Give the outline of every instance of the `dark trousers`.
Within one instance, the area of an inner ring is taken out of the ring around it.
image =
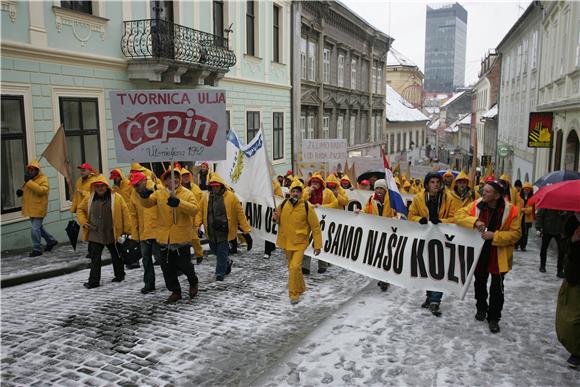
[[[91,285],[99,285],[101,277],[101,256],[105,245],[94,242],[89,242],[88,249],[91,260],[90,268],[89,283]],[[122,261],[117,250],[115,243],[113,243],[106,246],[110,253],[112,258],[112,262],[115,278],[124,278],[125,274]]]
[[[546,264],[547,256],[547,252],[551,239],[553,238],[556,240],[558,253],[557,254],[557,271],[563,271],[563,259],[564,251],[563,240],[561,236],[557,234],[552,234],[542,233],[542,241],[541,246],[540,257],[541,261],[540,266],[545,268]]]
[[[215,274],[218,276],[225,277],[228,264],[229,244],[227,241],[218,242],[214,242],[210,241],[209,243],[212,253],[216,255],[217,259],[216,270]]]
[[[155,251],[156,249],[156,241],[153,239],[139,241],[142,255],[143,266],[144,270],[144,275],[143,277],[145,288],[150,289],[155,289],[155,275],[153,261],[152,257],[154,253],[158,255]]]
[[[264,253],[268,255],[272,255],[271,254],[276,248],[276,247],[275,243],[269,242],[270,241],[265,241]]]
[[[178,269],[182,271],[186,276],[191,287],[197,285],[198,279],[195,272],[195,268],[191,261],[191,257],[190,246],[185,246],[175,250],[167,248],[167,245],[160,245],[159,250],[160,255],[159,259],[165,282],[167,289],[173,292],[181,293],[181,289],[177,273]]]
[[[503,282],[505,274],[490,274],[487,268],[488,267],[489,255],[484,255],[480,256],[474,275],[474,284],[476,304],[477,310],[483,312],[487,312],[487,321],[500,321],[504,302],[504,291]],[[488,303],[488,292],[487,287],[488,277],[491,275],[491,284],[489,290],[489,306]]]
[[[529,230],[531,226],[531,223],[526,223],[524,217],[522,217],[522,221],[521,226],[522,235],[516,246],[517,248],[518,246],[522,249],[525,249],[527,245],[528,240]]]

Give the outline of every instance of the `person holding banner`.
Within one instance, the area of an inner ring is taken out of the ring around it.
[[[338,178],[334,174],[330,174],[326,180],[326,186],[333,194],[337,200],[338,204],[338,208],[345,209],[349,202],[349,198],[344,189],[340,185]]]
[[[187,277],[189,284],[189,297],[194,298],[198,292],[198,279],[195,272],[195,268],[191,261],[191,252],[192,232],[194,225],[194,219],[199,210],[199,206],[192,192],[181,186],[181,175],[179,171],[170,167],[161,177],[165,187],[154,191],[148,188],[141,187],[139,202],[144,208],[156,208],[157,212],[156,234],[156,240],[159,246],[159,258],[167,289],[172,292],[165,302],[174,303],[182,298],[181,286],[178,279],[177,270],[181,270]]]
[[[92,193],[84,198],[77,208],[77,217],[83,231],[83,240],[89,242],[88,250],[91,260],[89,280],[83,285],[88,289],[100,287],[101,271],[101,256],[105,245],[111,254],[114,273],[113,282],[120,282],[124,280],[125,276],[122,259],[119,254],[116,243],[123,234],[133,235],[133,226],[127,205],[121,195],[112,191],[106,177],[98,174],[91,183]]]
[[[425,190],[415,195],[409,209],[408,220],[422,224],[426,224],[430,222],[435,225],[439,223],[453,223],[458,204],[451,196],[444,187],[443,179],[437,172],[433,171],[426,174],[424,181],[424,186]],[[440,304],[443,294],[442,292],[431,291],[427,291],[425,301],[421,307],[430,309],[431,313],[436,316],[441,316]]]
[[[144,173],[147,177],[149,179],[154,183],[157,184],[158,180],[153,171],[145,167],[138,163],[132,163],[130,168],[130,174],[137,173],[135,172],[140,172]]]
[[[198,185],[193,182],[193,176],[191,172],[185,168],[180,168],[181,178],[181,185],[192,192],[197,200],[198,204],[201,204],[203,199],[203,192]],[[203,260],[204,255],[200,240],[199,229],[201,225],[201,217],[196,216],[194,224],[194,228],[192,234],[192,245],[194,250],[194,254],[197,262],[199,265]]]
[[[303,199],[313,205],[314,207],[321,206],[325,208],[339,208],[338,200],[330,189],[326,188],[326,184],[320,173],[315,173],[308,182],[308,187],[305,188],[303,194]],[[302,262],[302,270],[303,274],[310,274],[310,269],[311,257],[305,256]],[[326,272],[328,265],[325,261],[318,260],[318,273],[321,274]]]
[[[97,175],[93,168],[90,164],[85,162],[78,167],[81,176],[77,180],[75,184],[75,191],[72,196],[71,206],[69,211],[72,213],[76,213],[78,207],[85,197],[89,195],[91,191],[91,186]]]
[[[247,247],[248,251],[252,249],[252,239],[250,235],[251,228],[249,225],[241,205],[235,194],[226,186],[222,178],[217,173],[213,173],[208,183],[209,191],[209,195],[204,195],[202,203],[202,219],[212,252],[216,255],[217,259],[216,268],[216,281],[223,281],[226,275],[231,272],[233,261],[228,258],[229,250],[229,241],[236,238],[238,227],[242,229],[244,238],[247,243]]]
[[[24,177],[25,182],[21,189],[16,190],[16,195],[22,198],[22,217],[30,217],[31,227],[31,238],[33,245],[33,249],[29,254],[30,258],[42,255],[43,251],[41,243],[43,237],[47,243],[44,251],[51,251],[58,243],[56,239],[46,231],[43,225],[43,220],[47,213],[49,192],[49,183],[48,179],[41,169],[38,160],[33,160],[27,165]]]
[[[497,334],[500,330],[499,323],[504,302],[504,290],[503,283],[505,274],[511,270],[514,246],[521,237],[521,214],[517,207],[503,198],[505,191],[508,187],[500,180],[486,182],[481,198],[462,208],[457,213],[455,219],[457,225],[478,230],[485,241],[474,274],[474,283],[477,312],[475,318],[479,321],[483,321],[487,318],[490,331]],[[488,301],[487,281],[491,274],[491,282],[489,290],[489,306]]]
[[[468,175],[462,170],[455,180],[454,188],[449,191],[451,195],[458,203],[458,209],[467,205],[480,197],[480,195],[473,190],[469,188],[469,183],[470,183]]]
[[[144,286],[141,290],[142,295],[155,291],[155,275],[153,261],[152,257],[154,253],[158,256],[155,238],[156,235],[157,211],[156,207],[146,208],[141,205],[139,198],[139,192],[148,189],[152,191],[156,190],[155,184],[142,172],[135,172],[131,174],[130,183],[134,188],[131,194],[131,199],[128,203],[129,210],[134,226],[134,232],[132,236],[134,240],[139,241],[142,257],[144,273],[143,276]]]
[[[276,244],[279,248],[284,249],[288,262],[288,291],[291,304],[294,305],[298,303],[301,295],[306,290],[303,273],[301,269],[304,252],[310,243],[310,236],[313,240],[314,256],[320,255],[322,244],[322,234],[318,217],[312,205],[303,197],[303,184],[299,181],[295,179],[290,188],[290,198],[285,200],[277,207],[272,219],[272,221],[278,224],[278,234]]]
[[[350,178],[349,179],[348,175],[343,175],[340,181],[341,187],[345,190],[352,190],[353,188]]]

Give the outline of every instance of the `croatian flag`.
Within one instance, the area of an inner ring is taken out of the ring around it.
[[[407,208],[398,189],[395,181],[386,155],[383,148],[381,146],[381,157],[382,155],[385,171],[385,179],[388,187],[389,193],[390,205],[397,213],[401,213],[407,216],[408,212]]]

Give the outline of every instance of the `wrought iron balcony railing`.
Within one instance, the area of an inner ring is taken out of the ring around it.
[[[228,39],[159,19],[124,21],[124,32],[121,43],[122,52],[127,58],[142,59],[167,59],[188,64],[201,64],[216,68],[227,70],[237,62],[234,52],[229,49]]]

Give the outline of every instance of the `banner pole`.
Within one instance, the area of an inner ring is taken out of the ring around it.
[[[269,185],[270,183],[269,189],[271,193],[271,197],[273,201],[273,206],[275,210],[276,208],[276,204],[275,195],[272,188],[272,177],[271,173],[272,169],[272,164],[269,155],[267,147],[266,142],[264,139],[263,129],[263,125],[264,124],[260,123],[260,133],[262,137],[263,145],[267,160],[268,160],[269,166],[268,171],[269,181]]]

